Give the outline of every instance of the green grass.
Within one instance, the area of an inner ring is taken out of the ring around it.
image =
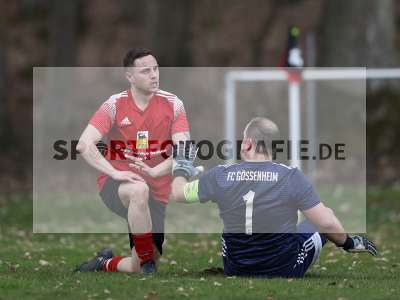
[[[32,202],[30,197],[14,197],[8,201],[0,200],[0,299],[159,299],[330,299],[400,299],[400,192],[391,190],[382,192],[377,190],[368,193],[368,234],[379,246],[380,256],[376,258],[366,255],[350,255],[331,245],[325,246],[320,260],[312,268],[304,279],[271,279],[227,278],[218,274],[211,274],[203,269],[222,266],[219,254],[219,235],[170,234],[166,236],[165,254],[162,259],[158,274],[152,278],[146,278],[136,274],[107,273],[74,274],[70,272],[75,265],[93,255],[97,250],[106,245],[113,247],[115,253],[128,255],[129,251],[126,234],[32,234]]]
[[[80,193],[72,191],[54,192],[36,191],[34,198],[34,226],[33,231],[37,233],[124,233],[126,229],[126,222],[108,209],[97,195],[92,193]],[[339,185],[320,185],[317,190],[326,205],[333,209],[345,228],[349,232],[365,232],[366,217],[365,186],[337,184]],[[168,205],[166,217],[166,232],[173,233],[220,233],[223,226],[219,216],[218,207],[211,202],[205,203],[194,203],[190,205],[184,205],[172,202]]]

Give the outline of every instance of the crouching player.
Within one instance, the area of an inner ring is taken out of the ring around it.
[[[302,277],[319,256],[323,246],[328,240],[348,252],[366,252],[376,256],[377,252],[375,245],[364,236],[350,236],[344,232],[343,227],[332,211],[321,202],[313,187],[302,172],[298,169],[271,162],[271,141],[277,137],[279,128],[271,121],[264,118],[255,118],[248,123],[244,131],[244,137],[241,147],[242,163],[226,166],[217,166],[204,173],[196,180],[189,182],[187,181],[199,172],[193,166],[196,150],[194,145],[186,142],[184,146],[174,145],[174,157],[172,196],[176,201],[190,203],[199,201],[204,202],[210,200],[217,203],[224,227],[221,239],[224,274],[231,276],[282,277]],[[298,210],[302,211],[307,220],[296,227]]]
[[[164,224],[166,204],[169,198],[172,179],[171,173],[172,159],[165,157],[163,144],[189,139],[189,127],[182,101],[175,95],[159,89],[159,70],[157,60],[149,50],[135,48],[128,51],[123,61],[126,76],[129,86],[127,90],[112,96],[95,112],[79,141],[77,149],[91,166],[101,172],[98,181],[101,199],[111,211],[128,222],[131,257],[113,256],[111,249],[103,249],[92,259],[77,266],[76,271],[133,272],[140,271],[145,274],[153,274],[156,270],[156,264],[161,254],[164,240]],[[111,146],[114,142],[115,149],[111,148],[104,158],[97,149],[96,144],[106,138]]]

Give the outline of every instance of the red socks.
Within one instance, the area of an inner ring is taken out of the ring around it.
[[[106,260],[102,268],[102,271],[107,272],[116,272],[117,270],[117,266],[120,261],[125,257],[121,256],[115,256],[110,259]]]
[[[136,234],[133,236],[134,246],[135,244],[135,249],[140,260],[140,264],[142,265],[148,261],[153,260],[153,244],[152,233],[146,233],[144,234]]]
[[[135,249],[140,260],[140,266],[147,262],[153,259],[153,244],[152,233],[147,233],[145,234],[139,234],[133,235],[133,238]],[[115,256],[110,259],[106,260],[102,268],[102,271],[107,272],[116,272],[118,264],[124,257],[122,256]]]

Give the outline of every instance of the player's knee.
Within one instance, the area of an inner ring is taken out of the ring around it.
[[[147,205],[149,196],[149,188],[147,184],[145,183],[140,182],[133,185],[133,187],[130,191],[129,193],[129,197],[130,201],[137,205]]]
[[[149,194],[149,188],[147,184],[145,183],[140,182],[139,184],[138,182],[138,191],[139,195],[143,196],[144,199],[145,197],[147,201]]]
[[[138,182],[134,184],[131,184],[130,186],[128,195],[130,199],[134,199],[138,197],[139,196],[148,196],[149,192],[149,188],[147,184],[143,182]]]

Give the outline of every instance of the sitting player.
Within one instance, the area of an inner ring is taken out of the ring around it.
[[[224,273],[229,276],[284,277],[302,277],[319,256],[323,246],[328,240],[348,252],[367,252],[375,256],[377,252],[375,245],[364,236],[350,236],[345,233],[343,227],[332,211],[321,202],[312,185],[299,169],[271,162],[273,148],[268,146],[278,135],[278,127],[271,121],[264,118],[255,118],[248,123],[244,131],[244,137],[241,147],[242,163],[226,166],[217,166],[204,173],[196,180],[187,182],[199,172],[193,166],[196,150],[192,143],[185,143],[185,147],[174,145],[174,158],[172,196],[176,201],[190,203],[199,201],[204,202],[211,200],[217,204],[224,224],[224,231],[221,238]],[[298,216],[299,209],[308,219],[296,227]]]

